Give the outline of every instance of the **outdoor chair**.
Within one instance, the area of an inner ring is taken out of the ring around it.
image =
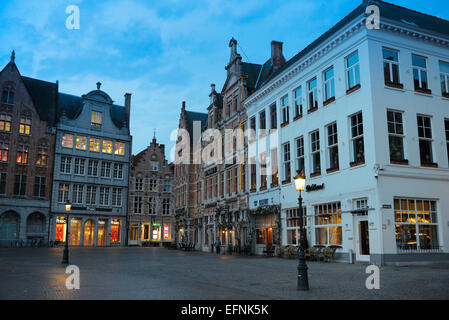
[[[315,247],[315,253],[314,253],[316,261],[321,261],[324,257],[324,247]]]
[[[324,262],[328,262],[330,260],[332,249],[329,247],[327,247],[323,249],[322,254],[322,258]]]
[[[310,261],[314,260],[315,256],[314,257],[315,248],[311,247],[310,247],[306,249],[305,254],[305,258],[306,260],[310,260]]]
[[[290,258],[295,257],[297,252],[297,248],[294,246],[289,246],[288,251],[287,249],[288,254],[286,255]]]

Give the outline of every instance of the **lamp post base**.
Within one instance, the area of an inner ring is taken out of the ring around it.
[[[297,290],[302,291],[308,291],[309,289],[308,279],[307,266],[303,266],[305,267],[298,267],[298,273],[297,286]]]

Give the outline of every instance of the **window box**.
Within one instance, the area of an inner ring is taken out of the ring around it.
[[[365,161],[362,161],[358,162],[350,162],[350,167],[354,167],[365,164]]]
[[[339,171],[339,167],[335,167],[337,168],[330,168],[326,170],[326,173],[330,173],[334,172]]]
[[[323,102],[323,106],[325,106],[335,101],[335,97],[332,97],[327,100]]]
[[[288,120],[287,122],[285,122],[281,124],[281,128],[282,128],[288,125],[289,124]]]
[[[360,86],[362,85],[358,84],[353,87],[347,90],[346,89],[346,94],[348,95],[356,91],[362,87]]]
[[[281,182],[283,183],[282,184],[284,185],[292,182],[290,181],[292,180],[285,180]]]
[[[257,189],[255,188],[251,188],[250,190],[250,194],[251,193],[257,192]]]
[[[317,173],[312,173],[310,174],[310,178],[316,177],[321,175],[321,172],[315,172]]]
[[[315,111],[318,110],[318,107],[316,106],[308,110],[308,114],[310,114]]]
[[[259,191],[262,191],[267,190],[267,186],[261,186],[259,189]]]
[[[438,168],[438,164],[436,163],[421,163],[421,166],[424,167],[429,167]]]
[[[415,88],[415,91],[421,93],[427,94],[431,94],[432,93],[430,89],[419,88]]]
[[[300,119],[304,116],[301,114],[299,115],[295,117],[294,117],[293,121],[295,121]]]
[[[270,186],[272,188],[279,186],[279,184],[277,183],[271,183]]]
[[[394,88],[403,89],[403,84],[399,83],[390,82],[386,81],[385,84],[386,86]]]
[[[442,96],[449,99],[449,93],[442,93]]]
[[[390,163],[393,164],[404,165],[408,165],[409,163],[410,162],[406,159],[402,159],[404,160],[391,160]]]

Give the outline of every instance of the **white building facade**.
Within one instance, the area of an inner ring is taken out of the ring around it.
[[[308,245],[337,246],[336,258],[342,260],[370,261],[377,264],[445,260],[449,259],[449,115],[449,35],[448,31],[449,22],[379,1],[370,1],[361,5],[326,33],[286,63],[245,101],[248,117],[275,104],[280,125],[277,131],[281,218],[281,245],[299,245],[298,194],[294,186],[293,178],[298,170],[304,170],[307,181],[303,204],[306,215]],[[366,26],[367,5],[377,5],[380,13],[379,29]]]

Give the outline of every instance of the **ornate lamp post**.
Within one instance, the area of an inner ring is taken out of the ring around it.
[[[304,191],[306,181],[304,176],[299,172],[294,178],[296,191],[299,191],[298,204],[299,202],[300,227],[300,246],[298,255],[299,259],[298,266],[297,290],[309,290],[308,278],[308,274],[307,272],[308,268],[306,264],[305,256],[306,236],[304,228],[303,218],[302,199],[301,192]]]
[[[68,230],[69,226],[69,215],[71,208],[72,205],[68,199],[65,205],[65,207],[67,215],[66,218],[66,237],[65,245],[63,253],[62,265],[63,264],[69,265],[69,244],[68,246],[69,238]]]

